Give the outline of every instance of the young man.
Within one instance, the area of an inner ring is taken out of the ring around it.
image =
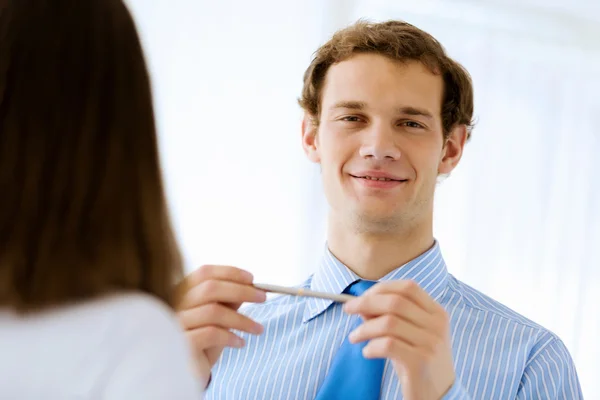
[[[450,174],[460,160],[471,129],[473,98],[470,78],[461,66],[449,58],[435,38],[407,23],[393,21],[375,24],[359,22],[341,31],[318,50],[306,73],[300,103],[305,111],[301,139],[308,158],[321,166],[325,191],[330,207],[327,244],[319,270],[300,287],[320,291],[352,294],[358,296],[345,304],[311,298],[282,296],[266,302],[264,293],[251,287],[252,275],[240,269],[223,266],[204,266],[188,276],[188,289],[181,304],[180,318],[196,351],[199,371],[205,378],[211,377],[207,399],[580,399],[582,395],[573,362],[563,343],[554,334],[455,279],[448,272],[432,230],[433,199],[438,176]],[[261,303],[248,306],[241,315],[237,310],[242,302]]]

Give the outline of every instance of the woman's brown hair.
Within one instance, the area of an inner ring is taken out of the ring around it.
[[[132,17],[121,0],[0,0],[0,305],[21,311],[28,311],[91,298],[119,290],[136,290],[151,294],[173,306],[174,283],[182,276],[182,262],[170,223],[163,189],[149,76],[138,36]]]

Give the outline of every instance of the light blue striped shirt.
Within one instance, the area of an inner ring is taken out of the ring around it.
[[[448,272],[437,241],[430,250],[384,277],[383,281],[406,279],[414,280],[447,310],[451,318],[452,343],[457,381],[444,399],[581,399],[582,395],[574,364],[566,347],[556,335],[454,278]],[[279,296],[259,305],[249,305],[242,312],[265,326],[264,334],[257,336],[238,333],[247,341],[244,349],[226,349],[213,371],[213,377],[205,399],[261,399],[289,399],[308,400],[314,398],[327,373],[336,352],[349,332],[356,317],[342,313],[341,305],[327,300],[287,296]],[[359,277],[326,250],[319,268],[302,286],[313,290],[340,293]],[[388,361],[384,370],[381,399],[389,400],[402,398],[401,388],[394,370]]]

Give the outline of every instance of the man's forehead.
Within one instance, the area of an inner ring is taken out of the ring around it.
[[[374,55],[358,55],[331,66],[326,76],[321,95],[323,111],[344,104],[348,105],[353,104],[353,108],[367,109],[371,107],[382,107],[400,109],[410,107],[422,110],[427,110],[434,115],[440,115],[443,94],[443,81],[441,76],[432,73],[421,62],[402,62],[391,60],[386,57]]]

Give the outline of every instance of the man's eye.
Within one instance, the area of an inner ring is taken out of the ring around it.
[[[352,122],[360,122],[360,118],[356,116],[347,116],[342,118],[343,121]]]
[[[403,125],[408,127],[411,128],[422,128],[424,127],[420,124],[416,122],[412,121],[406,121],[402,123]]]

